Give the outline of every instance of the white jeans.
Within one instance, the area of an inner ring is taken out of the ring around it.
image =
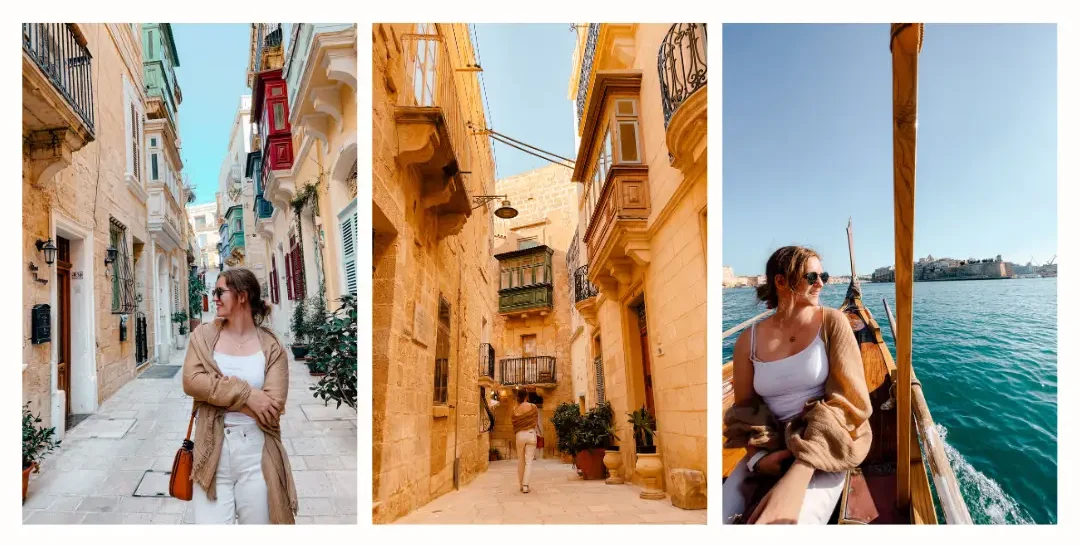
[[[196,484],[193,488],[193,497],[195,520],[197,524],[270,524],[267,486],[262,470],[262,455],[265,439],[264,434],[255,423],[236,426],[226,427],[222,449],[216,472],[216,501],[210,501],[202,487]]]
[[[841,497],[846,477],[846,472],[828,472],[816,470],[808,485],[800,511],[798,524],[827,524]],[[751,474],[745,464],[749,457],[743,457],[722,486],[722,524],[731,524],[734,517],[740,513],[748,519],[752,513],[745,513],[746,503],[739,486]]]
[[[536,447],[537,436],[535,430],[526,430],[515,433],[518,459],[518,474],[519,486],[528,486],[529,480]]]

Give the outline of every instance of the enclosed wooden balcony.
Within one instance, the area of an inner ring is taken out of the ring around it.
[[[399,100],[395,112],[398,146],[398,162],[403,167],[412,167],[420,178],[422,207],[435,212],[439,219],[438,239],[458,233],[471,213],[471,205],[462,174],[470,171],[472,162],[468,140],[469,136],[456,87],[454,66],[442,35],[437,33],[403,35],[404,84],[398,91]]]
[[[658,51],[658,66],[661,99],[664,112],[667,145],[675,167],[687,174],[704,167],[707,157],[707,31],[704,23],[679,23],[671,26]]]
[[[91,73],[92,58],[79,25],[72,23],[23,23],[22,28],[23,56],[22,68],[23,80],[23,129],[24,145],[28,150],[32,164],[31,183],[41,184],[51,179],[55,173],[71,164],[71,155],[95,139],[94,96]]]
[[[553,289],[552,262],[553,250],[546,246],[541,245],[495,255],[500,265],[499,312],[504,315],[526,317],[535,313],[546,315],[553,308]]]

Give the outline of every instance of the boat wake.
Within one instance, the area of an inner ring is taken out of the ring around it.
[[[947,429],[939,424],[935,425],[942,441],[949,463],[955,474],[973,520],[977,524],[1032,524],[1036,523],[1013,498],[1007,495],[996,481],[976,469],[953,447],[946,441]]]

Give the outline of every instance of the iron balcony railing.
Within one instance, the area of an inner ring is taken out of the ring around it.
[[[273,206],[271,202],[264,199],[261,194],[256,194],[254,209],[257,219],[266,219],[271,217],[273,213]]]
[[[495,351],[492,345],[488,343],[481,343],[479,347],[479,358],[478,375],[488,377],[494,380],[495,376]]]
[[[705,23],[677,23],[671,27],[661,44],[658,54],[658,67],[661,97],[666,127],[674,113],[687,98],[707,83],[707,65],[706,61],[707,43],[707,31]]]
[[[481,386],[480,391],[480,402],[483,409],[479,415],[478,428],[479,433],[485,433],[491,431],[495,425],[495,415],[491,409],[489,403],[487,390]]]
[[[575,302],[579,302],[591,297],[595,297],[598,293],[597,288],[589,282],[588,273],[588,263],[578,268],[574,273],[575,293]]]
[[[600,25],[594,23],[588,25],[586,44],[583,55],[576,100],[576,109],[579,126],[585,109],[587,95],[593,69],[593,62],[596,48],[599,36]]]
[[[256,25],[256,56],[253,72],[258,73],[262,72],[262,62],[265,51],[271,47],[281,46],[281,23],[261,23]]]
[[[86,41],[76,34],[73,23],[23,23],[22,28],[24,52],[29,56],[48,78],[86,125],[89,133],[93,137],[95,130],[93,106],[93,89],[91,75],[91,56],[86,46]]]
[[[557,382],[556,369],[556,358],[552,356],[534,356],[532,357],[525,357],[505,358],[500,361],[500,382],[505,385],[553,384]]]

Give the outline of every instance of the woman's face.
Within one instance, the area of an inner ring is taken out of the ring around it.
[[[806,263],[805,269],[794,289],[794,300],[796,304],[801,304],[818,305],[821,290],[824,286],[824,282],[822,278],[823,270],[820,260],[816,257],[810,257]],[[815,277],[813,284],[808,280],[807,276]]]
[[[228,287],[225,277],[219,276],[216,283],[216,286],[212,294],[213,295],[216,308],[217,316],[224,318],[229,318],[238,309],[239,305],[238,295],[236,291]]]

